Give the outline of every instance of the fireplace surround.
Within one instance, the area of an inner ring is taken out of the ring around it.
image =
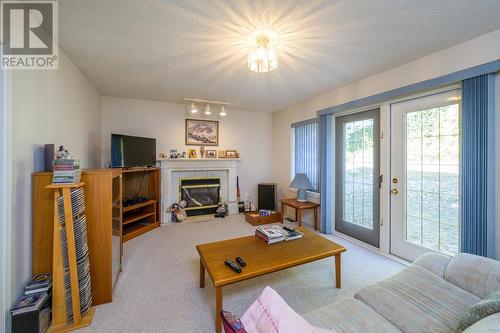
[[[182,159],[162,159],[158,161],[161,168],[161,183],[163,215],[162,223],[171,223],[171,216],[169,208],[172,204],[179,202],[179,180],[186,178],[198,178],[205,177],[220,178],[220,187],[222,202],[228,203],[229,207],[229,214],[238,214],[236,183],[236,179],[238,175],[238,164],[240,159]]]

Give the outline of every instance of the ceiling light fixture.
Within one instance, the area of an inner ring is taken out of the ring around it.
[[[191,104],[191,113],[195,114],[195,113],[199,112],[198,111],[193,101]]]
[[[219,115],[222,116],[226,116],[225,106],[223,105],[222,105]]]
[[[251,71],[258,72],[269,72],[277,68],[278,62],[278,58],[276,49],[274,45],[274,42],[271,38],[270,33],[262,32],[257,32],[250,37],[250,46],[248,56],[248,67]]]
[[[202,111],[201,117],[206,116],[210,118],[214,116],[212,112],[213,107],[217,112],[215,113],[216,117],[223,117],[227,115],[226,108],[230,103],[219,101],[209,100],[193,98],[184,98],[185,113],[190,114],[199,114],[198,111]],[[203,106],[205,107],[203,112]]]
[[[210,104],[207,104],[205,110],[204,114],[207,115],[211,115],[212,113],[210,109]]]

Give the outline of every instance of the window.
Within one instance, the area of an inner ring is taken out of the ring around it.
[[[374,168],[375,161],[374,148],[374,118],[346,122],[343,127],[343,133],[344,139],[343,146],[344,156],[344,193],[343,220],[347,222],[353,223],[373,230],[373,220]]]
[[[319,122],[317,118],[309,120],[293,124],[292,123],[294,149],[293,164],[292,170],[294,175],[297,173],[305,173],[308,177],[313,187],[310,191],[319,192],[319,145],[318,141],[319,135]]]

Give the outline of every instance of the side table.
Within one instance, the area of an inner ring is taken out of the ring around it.
[[[284,221],[285,211],[285,206],[291,207],[295,209],[296,217],[299,227],[302,226],[302,210],[310,209],[314,209],[314,229],[318,231],[318,208],[320,205],[316,203],[308,201],[304,202],[297,201],[297,198],[286,198],[280,200],[281,204],[281,217],[282,215],[281,223],[285,222]]]

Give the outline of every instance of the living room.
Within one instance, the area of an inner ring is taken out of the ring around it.
[[[62,1],[2,1],[1,137],[0,141],[0,307],[1,332],[53,332],[77,330],[84,332],[481,332],[499,331],[500,243],[500,5],[498,1],[289,1],[170,1],[66,0]],[[17,301],[29,295],[33,276],[47,274],[50,284],[32,310]],[[275,230],[284,234],[272,244]]]

